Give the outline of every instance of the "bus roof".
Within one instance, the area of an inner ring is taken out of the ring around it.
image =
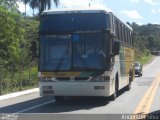
[[[43,11],[41,15],[48,14],[59,14],[74,13],[109,13],[110,11],[105,10],[107,9],[93,8],[82,8],[76,9],[78,8],[74,9],[75,8],[71,9],[65,8],[63,9],[59,9],[49,10]]]
[[[41,15],[45,15],[58,14],[62,14],[77,13],[105,13],[110,14],[108,13],[114,14],[110,11],[105,9],[99,8],[74,8],[70,9],[68,8],[65,8],[61,9],[56,9],[50,10],[46,10],[41,13]],[[129,25],[125,23],[120,20],[123,24],[127,26],[131,31],[132,29]],[[116,16],[115,17],[118,19]]]

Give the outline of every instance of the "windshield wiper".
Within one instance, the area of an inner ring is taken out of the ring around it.
[[[73,69],[78,68],[82,68],[89,69],[87,64],[81,56],[77,57],[80,58],[81,61],[84,66],[85,67],[75,67],[73,64]],[[78,52],[77,54],[79,54]]]
[[[60,57],[60,61],[57,66],[55,70],[58,72],[60,68],[63,63],[64,59],[67,59],[64,57],[68,50],[66,50],[63,54],[61,58]]]

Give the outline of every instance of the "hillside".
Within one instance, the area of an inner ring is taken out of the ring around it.
[[[136,60],[142,62],[142,63],[144,62],[143,59],[149,59],[150,59],[151,55],[150,53],[152,53],[154,51],[159,51],[160,49],[160,25],[154,24],[141,25],[141,26],[135,23],[131,23],[133,24],[129,24],[133,29],[133,36],[136,52]],[[144,60],[146,61],[148,60]]]

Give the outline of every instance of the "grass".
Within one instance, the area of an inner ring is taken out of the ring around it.
[[[31,89],[37,87],[38,87],[37,67],[36,66],[32,66],[34,67],[31,67],[30,74],[30,82],[29,79],[29,68],[25,67],[27,68],[23,68],[25,69],[21,72],[19,70],[15,71],[14,75],[12,77],[13,79],[11,80],[11,72],[6,70],[6,71],[3,72],[3,77],[2,92],[3,96],[5,94],[21,91]],[[22,89],[20,86],[22,83]],[[20,78],[21,75],[21,80]],[[11,88],[12,85],[12,90]]]
[[[146,55],[144,52],[144,54],[136,55],[136,57],[135,61],[139,62],[143,65],[147,64],[148,63],[153,59],[154,55],[150,54]]]
[[[8,94],[9,93],[19,92],[25,90],[32,89],[37,87],[37,85],[34,85],[30,86],[21,87],[23,88],[21,90],[20,87],[13,88],[12,92],[10,91],[12,90],[8,89],[2,90],[2,95]]]

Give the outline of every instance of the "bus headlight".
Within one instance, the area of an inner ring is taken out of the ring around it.
[[[38,79],[39,81],[42,80],[42,76],[41,72],[38,72]]]
[[[49,81],[57,81],[55,78],[51,77],[43,77],[42,80]]]
[[[95,76],[97,77],[93,77],[89,80],[96,81],[103,81],[110,80],[110,76]]]

